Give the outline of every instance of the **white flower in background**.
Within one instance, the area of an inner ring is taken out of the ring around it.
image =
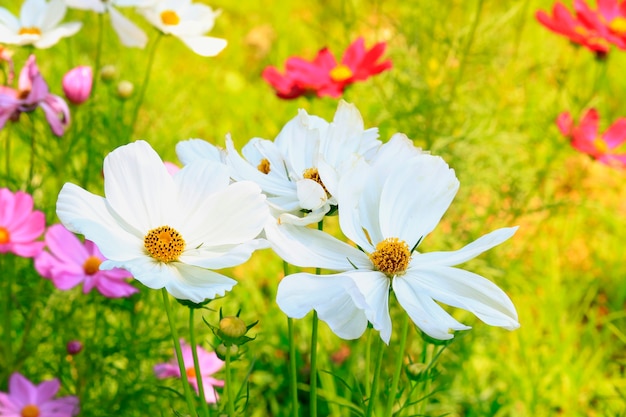
[[[148,39],[147,35],[135,24],[117,10],[114,6],[123,7],[145,7],[154,3],[154,0],[65,0],[67,7],[84,10],[90,10],[99,13],[103,13],[108,12],[111,22],[113,28],[117,34],[122,44],[128,47],[135,47],[144,48],[147,43]]]
[[[138,141],[115,149],[104,160],[105,198],[95,195],[73,184],[65,184],[58,197],[57,214],[66,228],[94,242],[108,260],[101,265],[101,269],[124,268],[145,285],[153,289],[166,288],[174,297],[198,302],[221,295],[232,288],[236,281],[211,270],[235,266],[247,260],[254,250],[267,246],[265,241],[257,239],[269,215],[265,199],[257,185],[251,182],[230,183],[228,169],[222,164],[206,161],[189,164],[172,176],[154,150],[145,141]]]
[[[423,239],[435,228],[457,192],[459,184],[453,171],[441,158],[414,151],[399,164],[389,164],[395,156],[406,154],[409,149],[403,137],[398,137],[382,147],[372,165],[361,163],[340,181],[339,218],[341,229],[362,251],[321,231],[287,224],[266,226],[266,235],[275,251],[287,262],[302,267],[317,267],[340,272],[336,274],[319,276],[308,273],[298,273],[287,276],[278,285],[277,304],[289,317],[301,318],[313,308],[338,336],[348,339],[358,338],[365,331],[368,321],[379,331],[382,339],[389,344],[392,328],[388,305],[391,288],[400,304],[423,332],[436,339],[449,339],[454,336],[448,331],[470,329],[449,315],[436,301],[470,311],[487,324],[512,330],[519,327],[516,310],[508,296],[493,283],[479,275],[454,267],[505,241],[515,233],[516,227],[499,229],[456,251],[421,253],[416,250]]]
[[[32,45],[37,48],[48,48],[56,44],[61,38],[71,36],[80,30],[82,23],[74,22],[59,24],[64,18],[66,11],[66,6],[64,0],[52,0],[48,2],[44,0],[25,0],[21,7],[19,19],[3,7],[0,7],[0,43],[19,45]]]
[[[150,23],[162,32],[177,37],[199,56],[215,56],[227,46],[227,40],[204,35],[213,28],[216,19],[219,15],[220,11],[213,11],[208,5],[194,3],[190,0],[161,0],[148,7],[138,9]]]
[[[176,152],[180,161],[184,166],[197,160],[208,159],[217,162],[224,163],[225,157],[225,150],[214,145],[204,140],[195,138],[193,138],[176,143]]]

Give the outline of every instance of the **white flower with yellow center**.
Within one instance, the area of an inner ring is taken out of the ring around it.
[[[37,48],[48,48],[56,44],[61,38],[71,36],[80,30],[82,23],[74,22],[59,24],[64,18],[66,11],[66,5],[64,0],[51,0],[48,4],[47,0],[25,0],[21,7],[19,19],[3,7],[0,7],[0,43],[19,45],[32,45]]]
[[[452,169],[439,157],[413,152],[411,157],[394,164],[395,157],[407,152],[406,141],[397,139],[382,147],[372,165],[361,164],[341,180],[339,194],[339,220],[342,231],[360,250],[321,231],[286,224],[266,227],[266,234],[276,252],[287,262],[303,267],[317,267],[340,272],[336,274],[319,276],[308,273],[299,273],[287,276],[278,285],[277,304],[289,317],[301,318],[313,308],[338,336],[348,339],[359,338],[365,330],[368,321],[379,331],[382,339],[389,344],[392,328],[388,305],[390,289],[413,321],[423,332],[436,339],[449,339],[454,336],[449,331],[470,329],[453,318],[436,301],[470,311],[487,324],[512,329],[519,327],[516,310],[508,296],[493,283],[479,275],[454,267],[505,241],[514,234],[516,228],[503,228],[490,233],[457,251],[421,253],[416,250],[423,239],[435,228],[457,192],[459,184]]]
[[[198,302],[222,295],[237,282],[212,270],[235,266],[246,261],[254,250],[267,246],[263,240],[256,239],[269,215],[265,199],[257,185],[251,182],[242,182],[231,184],[227,167],[211,161],[200,161],[189,164],[172,176],[154,150],[143,140],[115,149],[104,160],[105,198],[95,195],[73,184],[65,184],[58,197],[57,214],[66,228],[94,242],[108,260],[102,263],[101,269],[123,268],[131,272],[138,281],[153,289],[166,288],[174,297]]]
[[[227,46],[227,40],[204,35],[213,28],[216,19],[219,15],[220,11],[213,11],[208,5],[194,3],[190,0],[161,0],[148,7],[137,9],[150,23],[163,33],[177,37],[199,56],[215,56]]]

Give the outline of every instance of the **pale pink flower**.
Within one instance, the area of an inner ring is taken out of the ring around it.
[[[198,356],[199,365],[205,396],[206,403],[216,403],[218,399],[218,395],[214,387],[224,387],[224,381],[216,379],[211,376],[218,371],[224,366],[224,362],[218,358],[216,352],[208,352],[199,346],[195,346]],[[188,381],[198,393],[198,388],[191,347],[182,340],[180,341],[183,360]],[[176,356],[169,362],[155,365],[154,370],[156,377],[162,379],[172,377],[180,378],[181,375]]]
[[[45,278],[50,279],[57,288],[63,290],[67,290],[83,283],[83,293],[88,293],[94,288],[103,295],[110,298],[127,297],[139,291],[126,281],[131,275],[128,271],[118,268],[114,268],[110,270],[100,270],[100,264],[106,259],[94,243],[88,240],[83,243],[72,233],[59,223],[48,228],[45,237],[45,244],[49,251],[44,251],[35,258],[35,267],[39,274]]]
[[[93,76],[91,67],[87,66],[79,66],[72,69],[65,74],[62,82],[63,90],[67,99],[74,104],[82,104],[88,99],[91,93],[93,82]]]
[[[9,417],[25,417],[29,416],[44,417],[69,417],[76,416],[79,411],[79,402],[77,397],[73,396],[67,396],[54,399],[60,387],[60,382],[56,378],[51,380],[45,381],[38,385],[35,385],[19,373],[16,372],[11,375],[9,382],[9,391],[6,393],[0,391],[0,416]]]
[[[19,191],[12,193],[8,188],[0,188],[0,253],[5,253],[10,252],[23,257],[33,257],[37,255],[42,251],[44,244],[42,241],[36,241],[43,233],[45,229],[45,217],[42,211],[33,211],[33,200],[31,196],[25,192]]]

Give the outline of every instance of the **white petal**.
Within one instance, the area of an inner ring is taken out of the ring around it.
[[[112,25],[122,44],[129,47],[135,47],[144,48],[148,41],[147,35],[136,25],[113,7],[109,7],[109,13]]]
[[[4,7],[0,7],[0,29],[5,25],[7,32],[14,34],[18,32],[20,28],[20,24],[18,19],[11,13],[6,9]]]
[[[199,159],[208,159],[217,162],[222,162],[222,151],[214,145],[202,139],[190,139],[176,143],[176,152],[179,159],[184,166]]]
[[[379,169],[385,169],[385,167],[390,170],[395,168],[396,166],[405,164],[407,160],[425,153],[421,149],[416,147],[410,139],[404,134],[397,133],[393,135],[389,141],[380,147],[372,162]],[[382,175],[386,177],[387,173]]]
[[[484,252],[502,243],[511,237],[517,231],[518,227],[510,227],[508,228],[501,228],[481,237],[473,242],[458,250],[454,251],[446,251],[422,253],[415,257],[416,267],[452,266],[460,264],[474,258]]]
[[[380,338],[388,345],[391,335],[392,329],[392,325],[388,307],[390,281],[383,273],[376,271],[366,271],[359,270],[345,273],[351,278],[365,299],[367,307],[366,312],[366,316],[376,330],[380,331]]]
[[[304,227],[309,225],[316,224],[323,220],[326,214],[330,209],[330,205],[326,205],[310,212],[305,214],[299,208],[299,201],[298,203],[298,209],[290,212],[285,212],[281,213],[278,217],[278,222],[282,224],[288,224],[300,226]]]
[[[66,5],[70,8],[85,10],[90,10],[95,12],[102,13],[106,10],[104,4],[101,0],[65,0]]]
[[[43,17],[40,28],[42,32],[46,32],[51,29],[55,28],[63,19],[66,13],[67,7],[64,0],[51,0],[48,4],[45,14]]]
[[[210,57],[217,55],[227,46],[227,41],[224,39],[206,36],[185,36],[180,38],[192,51],[201,56]]]
[[[304,209],[309,210],[314,210],[324,205],[327,200],[327,195],[325,190],[316,182],[310,179],[304,179],[296,182],[297,191],[297,195],[300,202],[300,206]]]
[[[298,273],[283,278],[278,286],[276,301],[281,310],[288,316],[294,318],[302,318],[313,309],[317,311],[319,319],[327,323],[333,332],[338,336],[344,339],[355,339],[360,337],[367,327],[367,319],[363,309],[365,301],[350,278],[340,275],[316,275],[305,273]]]
[[[180,263],[174,265],[177,273],[175,280],[168,281],[165,287],[172,296],[179,299],[186,299],[196,303],[204,301],[206,299],[213,299],[217,296],[223,296],[226,291],[230,291],[237,282],[230,278],[210,270]]]
[[[20,9],[20,22],[23,27],[39,27],[41,23],[40,19],[47,10],[49,6],[45,0],[25,0]]]
[[[302,178],[303,172],[307,169],[316,167],[316,162],[319,151],[320,134],[318,129],[311,127],[311,118],[304,110],[300,110],[297,116],[288,122],[281,130],[274,142],[281,152],[289,162],[290,174],[295,179]]]
[[[425,333],[431,337],[441,340],[446,340],[454,337],[448,330],[466,330],[471,328],[460,323],[451,316],[436,303],[433,300],[428,294],[425,294],[423,289],[420,285],[416,284],[416,279],[410,276],[410,271],[403,276],[395,277],[393,281],[393,290],[400,304],[407,312],[414,323]]]
[[[42,33],[41,37],[35,43],[34,41],[34,46],[38,48],[45,49],[50,47],[58,43],[61,38],[72,36],[80,30],[82,26],[82,22],[71,22],[60,25],[49,31]]]
[[[225,245],[208,247],[204,246],[187,250],[182,254],[179,260],[184,263],[204,268],[219,269],[231,267],[239,265],[247,261],[255,250],[269,248],[269,243],[263,239],[255,239],[244,243],[235,245]]]
[[[512,330],[519,327],[517,312],[510,298],[494,283],[479,275],[461,269],[448,267],[430,267],[426,269],[412,269],[410,273],[406,275],[406,281],[415,289],[436,300],[451,306],[464,309],[471,312],[487,324]]]

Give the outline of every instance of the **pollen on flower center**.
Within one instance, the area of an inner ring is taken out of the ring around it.
[[[608,145],[604,139],[600,138],[595,138],[593,142],[593,144],[597,151],[598,151],[603,154],[606,154],[608,150]]]
[[[20,415],[22,417],[37,417],[40,415],[40,411],[38,407],[36,405],[32,404],[28,404],[22,408]]]
[[[89,275],[93,275],[99,271],[99,267],[101,263],[101,259],[95,256],[91,256],[84,262],[83,267],[85,274]]]
[[[374,252],[368,255],[376,269],[390,277],[404,273],[408,267],[411,256],[409,248],[406,242],[397,238],[387,238],[377,244]]]
[[[4,227],[0,227],[0,244],[5,244],[10,242],[10,235],[9,231],[5,228]]]
[[[178,25],[180,21],[180,18],[176,12],[172,10],[164,10],[160,15],[162,23],[166,25]]]
[[[188,378],[194,378],[196,377],[196,373],[195,368],[191,367],[186,369],[186,374]]]
[[[350,78],[354,75],[351,69],[347,65],[341,64],[333,68],[330,72],[330,76],[333,81],[339,82],[344,81]]]
[[[324,185],[321,179],[317,168],[309,168],[304,170],[303,174],[302,174],[304,179],[310,179],[314,181],[320,185],[328,195],[328,191]]]
[[[257,167],[258,170],[264,174],[269,174],[269,173],[271,169],[269,160],[265,158],[263,158]]]
[[[148,232],[144,238],[144,246],[149,255],[155,259],[166,263],[177,260],[185,248],[185,242],[179,232],[168,226],[161,226]]]
[[[610,22],[609,27],[611,30],[621,35],[626,33],[626,18],[621,17],[617,17]]]
[[[18,35],[41,35],[41,31],[39,28],[35,27],[23,27],[19,29]]]

